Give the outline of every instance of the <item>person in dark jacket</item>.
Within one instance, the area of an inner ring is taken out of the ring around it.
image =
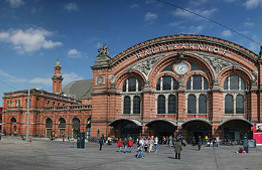
[[[127,149],[128,143],[127,139],[125,138],[123,142],[124,149],[124,153],[126,153]]]
[[[202,149],[201,148],[202,143],[202,139],[200,135],[198,138],[198,150]]]
[[[181,158],[181,154],[182,146],[181,140],[177,139],[174,138],[175,143],[174,144],[174,152],[175,150],[174,157],[176,159],[180,159]]]
[[[244,137],[243,144],[244,150],[247,154],[249,149],[248,146],[248,139],[245,135]]]
[[[104,144],[104,138],[102,136],[99,141],[100,147],[100,149],[98,150],[102,151],[102,148]]]

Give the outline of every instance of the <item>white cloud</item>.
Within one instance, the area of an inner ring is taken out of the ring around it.
[[[192,33],[197,34],[202,32],[204,28],[202,25],[197,25],[199,26],[191,26],[190,29]]]
[[[176,27],[180,26],[183,22],[181,21],[177,21],[179,22],[172,22],[167,25],[170,27]]]
[[[138,8],[140,6],[137,4],[132,4],[130,7],[131,9]]]
[[[74,11],[78,11],[79,9],[78,5],[75,3],[69,3],[65,5],[64,8],[66,10],[69,12]]]
[[[187,11],[180,9],[176,9],[178,10],[173,11],[173,15],[175,16],[186,17],[193,19],[200,19],[200,17],[194,14]],[[212,8],[214,9],[199,10],[195,10],[187,8],[186,9],[188,10],[203,16],[205,17],[209,17],[213,15],[217,10],[218,9]]]
[[[17,29],[19,30],[11,30],[3,32],[0,32],[0,41],[6,42],[11,44],[18,53],[30,52],[34,52],[39,50],[42,49],[49,49],[57,47],[62,46],[62,42],[56,42],[49,40],[45,39],[53,35],[53,33],[44,29],[38,29],[30,28],[26,30]]]
[[[76,49],[70,49],[67,54],[70,58],[80,58],[81,56],[81,52]]]
[[[262,7],[262,0],[246,0],[246,1],[243,5],[248,9],[257,8],[258,7]]]
[[[247,27],[251,27],[255,26],[255,24],[251,22],[244,22],[243,25]]]
[[[148,12],[147,12],[144,17],[145,21],[149,21],[156,20],[158,17],[158,15],[154,13]]]
[[[50,77],[48,78],[42,78],[39,77],[32,79],[28,82],[32,84],[43,85],[47,87],[51,86],[52,85],[52,81]]]
[[[228,37],[232,36],[232,32],[229,30],[224,30],[221,35],[224,37]]]
[[[10,77],[11,75],[2,70],[0,70],[0,76],[6,77]]]
[[[22,0],[6,0],[12,8],[16,8],[21,6],[25,4],[26,3]]]
[[[74,81],[83,79],[83,77],[77,75],[76,73],[72,72],[70,73],[66,73],[62,75],[64,79],[63,81],[63,85],[66,85],[71,82]]]
[[[14,78],[14,77],[8,80],[11,82],[16,83],[23,83],[28,82],[28,80],[23,78]]]

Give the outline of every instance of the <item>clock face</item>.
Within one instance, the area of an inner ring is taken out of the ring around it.
[[[175,70],[177,74],[182,75],[186,74],[188,72],[189,68],[189,67],[186,63],[182,62],[178,63],[175,67]]]

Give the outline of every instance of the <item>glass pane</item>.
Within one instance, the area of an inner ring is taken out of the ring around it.
[[[238,90],[239,88],[239,77],[237,76],[231,76],[230,79],[230,90]]]
[[[200,90],[201,88],[201,84],[202,80],[201,76],[197,75],[198,76],[193,76],[193,89],[196,90]]]
[[[242,95],[237,95],[236,102],[236,113],[243,114],[244,112],[244,96]]]
[[[157,90],[161,90],[160,89],[161,78],[160,78],[157,83]]]
[[[207,90],[208,88],[208,83],[206,79],[204,77],[204,89]]]
[[[241,79],[241,90],[245,90],[245,81],[244,83],[243,79]]]
[[[186,89],[189,90],[191,89],[191,76],[188,80]]]
[[[171,90],[171,77],[169,76],[163,76],[163,90]]]
[[[126,85],[127,81],[125,81],[123,85],[123,92],[126,92]]]
[[[199,113],[207,113],[207,99],[206,95],[201,94],[199,97]]]
[[[228,90],[228,79],[227,77],[224,83],[224,89],[227,90]]]
[[[131,112],[131,100],[129,96],[125,96],[124,101],[124,114],[130,114]]]
[[[191,113],[196,113],[196,97],[194,95],[190,94],[188,97],[188,111],[189,115]]]
[[[52,126],[52,121],[49,117],[46,121],[46,128],[50,128],[51,130]]]
[[[137,79],[138,83],[138,91],[141,91],[142,85],[141,86],[141,81]]]
[[[140,97],[139,96],[135,96],[133,100],[133,114],[140,114]]]
[[[66,128],[66,124],[65,119],[61,118],[59,120],[59,128]]]
[[[178,82],[174,79],[173,80],[173,89],[176,90],[180,87],[179,86]]]
[[[136,91],[136,79],[134,78],[129,78],[128,83],[128,91]]]
[[[171,94],[168,98],[168,113],[176,113],[176,96],[172,95]]]
[[[163,69],[162,71],[173,71],[173,64],[170,64],[170,65]]]
[[[158,98],[158,113],[160,114],[164,114],[165,112],[165,96],[161,95],[159,95]]]
[[[233,113],[234,112],[233,107],[233,96],[231,95],[226,95],[225,100],[225,113]]]

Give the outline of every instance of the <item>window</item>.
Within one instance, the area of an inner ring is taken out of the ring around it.
[[[157,100],[158,104],[157,111],[159,114],[165,114],[166,113],[165,106],[165,96],[161,95],[158,96],[158,102]]]
[[[163,90],[171,90],[171,77],[169,76],[164,76],[163,79]]]
[[[199,96],[199,113],[204,114],[202,113],[207,113],[207,99],[206,95],[202,94]]]
[[[60,118],[58,122],[58,127],[61,128],[66,128],[66,122],[64,118]]]
[[[195,95],[191,94],[188,96],[188,112],[189,114],[196,113],[196,99]]]
[[[225,114],[244,114],[245,110],[245,91],[247,88],[244,81],[241,77],[236,75],[232,75],[232,76],[227,77],[224,82],[224,88],[225,98],[224,100]]]
[[[236,113],[239,114],[243,114],[244,112],[244,96],[240,94],[238,96],[237,94],[236,101]]]
[[[157,83],[156,88],[157,91],[165,91],[170,90],[174,89],[172,90],[177,90],[179,88],[179,84],[173,77],[169,76],[164,76],[160,78]]]
[[[198,75],[194,75],[190,77],[187,82],[187,85],[186,89],[189,90],[207,90],[208,88],[208,83],[206,79],[202,76]]]
[[[140,114],[140,97],[139,96],[135,96],[133,100],[133,114]]]
[[[46,121],[46,128],[51,129],[52,129],[52,124],[53,126],[52,120],[49,118],[47,118]]]
[[[228,94],[227,96],[226,94],[225,101],[225,113],[232,113],[230,114],[234,113],[234,111],[233,107],[234,109],[233,96]]]
[[[171,114],[169,113],[173,114],[171,113],[176,113],[176,96],[174,95],[169,95],[168,100],[168,113]]]
[[[131,104],[131,100],[129,96],[125,96],[124,99],[124,114],[130,114],[131,112],[131,106],[130,108]]]

